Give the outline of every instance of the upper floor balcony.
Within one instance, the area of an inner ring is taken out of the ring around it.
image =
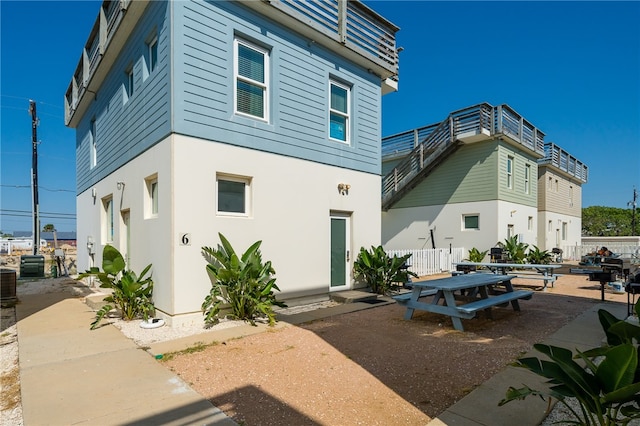
[[[538,165],[550,165],[583,183],[588,182],[588,168],[585,164],[569,154],[569,153],[552,142],[548,142],[544,144],[545,157],[538,160]]]
[[[395,35],[399,28],[378,14],[358,0],[254,0],[240,1],[242,5],[272,19],[320,45],[359,65],[380,77],[382,95],[397,90],[398,72],[398,54]],[[151,0],[104,0],[65,95],[65,125],[75,127],[107,74],[110,66],[118,55],[132,30]]]

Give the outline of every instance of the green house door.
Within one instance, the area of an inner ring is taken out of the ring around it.
[[[350,248],[349,217],[345,216],[331,215],[331,274],[330,291],[343,290],[349,288],[350,276]]]

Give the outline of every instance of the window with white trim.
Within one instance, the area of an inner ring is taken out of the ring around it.
[[[228,215],[247,216],[250,214],[251,200],[251,178],[225,175],[217,175],[216,181],[217,203],[217,213],[223,215]]]
[[[96,129],[96,119],[92,119],[90,124],[89,141],[89,162],[90,170],[97,166],[97,152]]]
[[[553,224],[552,220],[549,220],[548,223],[548,232],[552,232],[553,230]]]
[[[350,143],[350,87],[332,80],[330,84],[329,126],[329,135],[331,139],[347,143]]]
[[[506,165],[507,183],[507,188],[512,190],[513,186],[513,173],[514,157],[510,156],[508,156]]]
[[[528,216],[528,221],[527,223],[528,231],[532,231],[533,229],[533,218],[532,216]]]
[[[530,192],[530,176],[531,168],[530,164],[526,164],[525,167],[525,174],[524,179],[525,177],[524,184],[524,190],[525,194],[529,194]]]
[[[113,197],[109,196],[102,200],[103,210],[103,215],[102,213],[103,221],[103,227],[102,225],[103,233],[103,240],[105,243],[109,243],[113,242],[114,238],[114,226]]]
[[[134,85],[134,73],[133,66],[126,71],[126,80],[125,87],[127,98],[127,99],[131,97],[134,93],[135,88]]]
[[[471,215],[463,215],[463,230],[478,230],[479,228],[479,215],[475,214]]]
[[[158,39],[155,35],[151,40],[151,41],[147,43],[148,51],[148,70],[150,74],[155,70],[157,66],[158,56]]]
[[[145,198],[146,200],[145,213],[145,217],[150,218],[157,217],[159,209],[158,194],[158,178],[157,174],[145,178],[146,194]]]
[[[253,117],[268,121],[269,83],[269,51],[252,43],[236,38],[234,44],[235,104],[235,112],[239,114]]]
[[[566,222],[562,222],[562,239],[563,241],[567,240],[568,234],[568,223]]]

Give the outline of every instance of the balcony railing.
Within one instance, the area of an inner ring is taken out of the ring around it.
[[[537,161],[539,165],[551,165],[584,183],[588,182],[588,168],[585,164],[569,154],[569,153],[552,142],[549,142],[544,144],[545,157]]]
[[[432,169],[434,165],[452,152],[462,143],[476,141],[494,136],[502,136],[513,143],[526,147],[540,156],[544,155],[544,134],[507,105],[494,106],[484,103],[451,113],[445,120],[440,123],[397,134],[383,139],[382,144],[382,154],[384,161],[403,156],[401,161],[382,179],[382,207],[386,210],[392,205],[407,191],[412,188]]]
[[[357,0],[254,0],[238,2],[269,17],[316,42],[363,66],[371,72],[381,77],[381,85],[384,94],[397,89],[398,59],[395,35],[399,28]],[[122,22],[132,9],[140,10],[147,6],[148,0],[104,0],[97,18],[81,56],[77,69],[65,95],[65,121],[68,126],[77,111],[86,107],[83,97],[99,68],[104,56],[109,53],[108,49]],[[93,84],[90,91],[94,93],[97,88]],[[118,34],[118,39],[125,36]]]

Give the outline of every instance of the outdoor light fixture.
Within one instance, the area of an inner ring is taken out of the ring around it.
[[[339,183],[338,186],[339,193],[342,195],[348,195],[348,192],[351,187],[351,184]]]
[[[118,181],[117,184],[117,188],[118,190],[122,190],[124,188],[125,184],[123,181]]]

